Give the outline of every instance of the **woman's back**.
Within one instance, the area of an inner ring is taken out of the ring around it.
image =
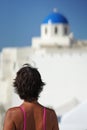
[[[16,92],[22,100],[24,100],[23,104],[22,105],[18,107],[10,108],[7,112],[5,117],[4,126],[3,130],[58,130],[58,123],[56,115],[54,111],[50,109],[46,108],[46,109],[41,105],[38,102],[38,100],[40,93],[43,89],[43,87],[45,84],[42,80],[41,76],[37,68],[35,68],[28,64],[25,64],[17,73],[16,77],[14,81],[13,86],[14,87]]]
[[[33,103],[25,102],[19,107],[17,107],[9,109],[7,113],[7,116],[5,117],[9,118],[4,120],[11,120],[11,122],[6,124],[5,123],[4,130],[7,128],[9,128],[6,130],[58,130],[58,125],[57,118],[55,113],[52,109],[46,108],[40,105],[39,103],[35,102]],[[11,125],[12,124],[14,125]],[[10,127],[7,127],[8,126]]]

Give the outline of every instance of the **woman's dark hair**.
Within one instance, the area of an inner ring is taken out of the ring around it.
[[[31,101],[38,100],[39,95],[42,90],[44,85],[46,84],[42,81],[41,76],[38,70],[36,69],[38,68],[35,68],[28,64],[24,64],[22,68],[17,72],[17,75],[14,81],[13,86],[15,88],[16,92],[20,97],[20,98],[25,100],[26,101],[33,102]]]

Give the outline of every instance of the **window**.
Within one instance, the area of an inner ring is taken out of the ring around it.
[[[47,28],[45,28],[45,34],[47,34]]]
[[[65,27],[64,29],[64,33],[66,36],[67,32],[67,27]]]
[[[58,32],[58,28],[56,26],[55,28],[55,34],[59,33]]]

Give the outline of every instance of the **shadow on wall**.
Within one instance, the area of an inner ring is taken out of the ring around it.
[[[0,104],[0,130],[4,129],[3,128],[4,119],[5,113],[6,111],[4,106],[2,105],[4,104]]]
[[[62,116],[57,116],[58,122],[59,123],[61,123],[61,120]]]

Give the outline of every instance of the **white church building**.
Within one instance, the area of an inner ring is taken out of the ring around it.
[[[41,25],[41,37],[33,38],[32,41],[32,47],[48,47],[46,46],[50,47],[54,47],[55,45],[55,47],[64,46],[70,46],[73,42],[74,38],[73,40],[73,36],[71,32],[70,33],[70,29],[68,21],[64,16],[56,11],[56,9],[54,9],[54,12],[53,12],[46,17]]]
[[[39,37],[33,37],[32,40],[32,44],[31,46],[19,47],[13,47],[3,48],[1,52],[0,53],[0,105],[4,106],[5,110],[6,109],[12,106],[18,105],[22,102],[19,98],[14,92],[12,85],[14,79],[17,71],[23,64],[28,63],[29,63],[38,68],[42,76],[42,78],[46,84],[43,91],[40,96],[39,101],[41,103],[44,105],[53,107],[56,110],[57,114],[61,115],[70,110],[74,107],[80,102],[82,102],[87,99],[87,41],[83,41],[75,40],[72,31],[71,33],[69,22],[65,16],[55,10],[47,16],[46,17],[41,24],[41,36]],[[71,101],[72,105],[67,105],[63,108],[61,107],[65,104],[69,103]]]

